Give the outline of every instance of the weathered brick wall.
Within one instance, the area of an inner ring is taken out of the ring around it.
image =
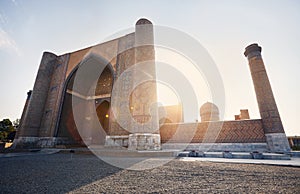
[[[39,136],[42,137],[50,137],[54,136],[57,121],[59,112],[60,103],[62,100],[62,94],[64,87],[65,76],[69,55],[68,54],[57,57],[56,62],[53,67],[53,72],[52,72],[50,85],[48,91],[47,99],[46,101],[42,119],[41,126],[39,132]]]
[[[19,133],[20,137],[36,137],[39,135],[39,131],[42,123],[42,119],[45,111],[45,105],[47,101],[48,96],[48,92],[50,85],[54,66],[56,65],[57,56],[52,53],[44,52],[39,68],[37,75],[32,93],[22,120],[22,123],[20,123]]]
[[[210,122],[178,124],[167,124],[163,125],[160,129],[161,138],[162,144],[167,142],[172,143],[228,143],[262,143],[266,142],[261,120],[257,119],[258,120],[246,120],[234,121],[214,122]]]

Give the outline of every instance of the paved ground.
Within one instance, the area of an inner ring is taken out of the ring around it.
[[[246,159],[222,158],[214,158],[196,157],[184,157],[179,160],[184,161],[193,161],[212,162],[233,163],[244,164],[267,164],[272,165],[287,166],[300,167],[300,158],[292,158],[289,160],[277,160],[259,159]]]
[[[132,171],[120,169],[109,165],[103,162],[95,156],[87,154],[74,154],[71,160],[71,154],[65,153],[58,153],[58,154],[26,156],[0,158],[1,171],[0,188],[0,193],[97,193],[101,192],[112,193],[147,192],[200,193],[239,193],[243,192],[250,193],[300,193],[300,168],[251,164],[216,163],[205,161],[181,161],[177,159],[172,161],[165,165],[154,169],[142,171]]]

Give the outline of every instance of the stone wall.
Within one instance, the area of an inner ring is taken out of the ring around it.
[[[235,152],[251,152],[255,151],[262,152],[268,152],[267,144],[265,143],[192,143],[188,144],[180,143],[171,143],[169,144],[167,143],[162,145],[163,150],[164,149],[179,150],[185,150],[189,151],[194,150],[214,152],[222,152],[226,151]]]

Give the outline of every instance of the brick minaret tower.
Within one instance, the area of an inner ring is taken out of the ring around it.
[[[261,52],[262,48],[256,44],[252,44],[245,48],[244,54],[248,59],[253,82],[254,84],[256,96],[262,121],[264,131],[266,138],[268,149],[272,152],[285,152],[290,151],[290,149],[280,117],[274,97],[271,87],[264,64],[262,59]]]
[[[156,79],[155,56],[154,47],[153,24],[148,20],[143,18],[137,21],[135,31],[135,63],[133,77],[131,78],[133,83],[136,87],[131,95],[131,112],[133,119],[132,126],[132,131],[133,133],[129,135],[129,149],[140,150],[160,150],[160,136],[158,132],[159,127],[158,114],[158,110],[156,104],[157,100],[156,85]],[[153,80],[151,81],[147,81],[140,84],[140,80]]]

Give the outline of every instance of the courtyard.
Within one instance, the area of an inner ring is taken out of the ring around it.
[[[0,193],[133,193],[131,192],[140,193],[300,193],[300,168],[295,167],[253,164],[242,164],[224,163],[204,161],[183,161],[179,159],[175,159],[164,165],[153,169],[140,171],[125,170],[109,165],[90,153],[57,153],[55,154],[41,155],[37,154],[14,157],[0,158],[1,171],[0,188]]]

